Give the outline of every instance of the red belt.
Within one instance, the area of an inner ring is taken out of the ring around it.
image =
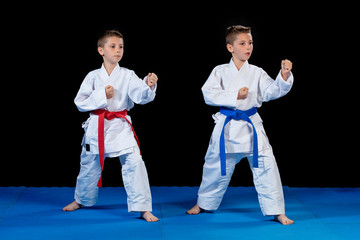
[[[93,113],[99,116],[98,125],[98,138],[99,156],[100,160],[101,172],[100,178],[98,182],[98,187],[102,187],[102,183],[101,178],[102,180],[102,173],[104,165],[104,140],[105,142],[104,135],[104,118],[108,119],[106,120],[111,120],[115,118],[120,118],[124,119],[128,122],[131,127],[138,145],[140,149],[140,146],[139,141],[136,135],[133,127],[130,121],[126,118],[127,112],[126,110],[117,112],[110,112],[106,110],[97,110],[93,111]]]

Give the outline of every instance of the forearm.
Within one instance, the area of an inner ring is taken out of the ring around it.
[[[147,82],[149,80],[147,76],[143,80],[139,78],[134,74],[133,78],[131,79],[128,93],[131,100],[137,104],[145,104],[150,102],[154,100],[156,93],[157,84],[153,85],[154,86],[149,86]]]
[[[89,93],[80,90],[76,97],[74,101],[79,111],[83,112],[106,108],[108,106],[107,101],[105,90],[106,89],[98,89]]]
[[[203,88],[202,90],[204,98],[206,104],[213,106],[222,106],[231,108],[235,108],[238,96],[238,92],[236,89],[235,91],[221,90],[205,89]]]
[[[263,101],[268,102],[266,101],[274,100],[283,96],[287,94],[290,90],[293,84],[293,76],[291,72],[288,73],[287,80],[284,80],[284,78],[281,73],[280,71],[279,73],[275,80],[269,85],[265,88],[264,86],[263,89],[264,89],[262,94],[263,96]],[[265,82],[269,82],[269,80],[267,81],[263,81]]]

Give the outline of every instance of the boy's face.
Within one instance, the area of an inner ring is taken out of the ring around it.
[[[104,62],[106,62],[112,64],[116,64],[122,59],[124,51],[124,44],[123,39],[115,36],[111,36],[113,37],[108,37],[105,44],[104,43],[104,47],[98,47],[98,50],[99,54],[103,56]]]
[[[252,53],[253,49],[253,44],[252,35],[249,33],[241,33],[236,36],[236,37],[235,41],[231,44],[227,44],[227,47],[228,51],[232,53],[232,56],[238,60],[243,61],[247,61],[250,57]]]

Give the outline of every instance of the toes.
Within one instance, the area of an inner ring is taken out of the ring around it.
[[[151,217],[153,218],[150,218],[150,222],[155,222],[159,220],[159,219],[155,217]]]
[[[195,215],[200,213],[204,211],[204,210],[199,207],[200,206],[195,205],[195,206],[186,212],[187,214],[191,215]]]
[[[159,220],[159,219],[152,214],[153,213],[147,212],[143,212],[145,213],[141,213],[141,218],[142,218],[148,222],[155,222]]]
[[[284,225],[290,225],[294,223],[294,221],[288,218],[284,215],[277,215],[279,216],[274,216],[274,220]]]
[[[77,210],[83,207],[82,206],[82,205],[77,203],[75,200],[74,202],[73,202],[62,209],[64,211],[72,211]]]

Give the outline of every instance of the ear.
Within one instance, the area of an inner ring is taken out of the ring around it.
[[[97,50],[98,50],[98,53],[102,56],[104,56],[103,49],[103,48],[99,46]]]
[[[233,53],[233,46],[232,45],[228,43],[226,46],[228,51],[231,53]]]

